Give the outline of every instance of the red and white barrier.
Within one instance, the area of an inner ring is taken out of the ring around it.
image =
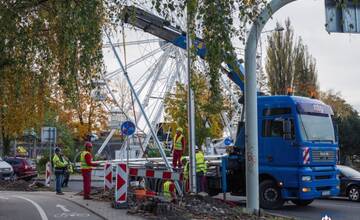
[[[45,180],[45,186],[49,187],[50,186],[51,178],[51,164],[52,163],[48,162],[46,164]]]
[[[151,169],[135,168],[130,168],[129,171],[129,176],[145,177],[150,178],[155,178],[167,180],[181,181],[183,179],[183,175],[182,173],[172,172],[165,170],[155,170]]]
[[[106,162],[104,166],[104,189],[105,191],[109,190],[113,188],[113,171],[111,163],[107,162]]]
[[[125,204],[126,204],[127,200],[127,190],[128,184],[127,171],[127,167],[125,163],[118,163],[116,167],[116,180],[115,199],[115,203],[120,205]]]

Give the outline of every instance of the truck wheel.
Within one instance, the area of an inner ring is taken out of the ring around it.
[[[360,201],[360,189],[356,186],[351,186],[348,191],[348,196],[349,200],[354,201]]]
[[[277,209],[281,208],[284,202],[283,198],[282,200],[281,192],[279,188],[274,181],[270,180],[266,180],[262,182],[261,181],[259,189],[260,191],[259,195],[260,199],[260,207],[266,209]]]
[[[313,201],[313,199],[309,200],[291,200],[292,202],[293,203],[298,206],[306,206],[312,203]]]

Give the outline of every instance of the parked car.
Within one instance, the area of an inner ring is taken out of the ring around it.
[[[8,157],[4,159],[7,162],[13,167],[14,173],[14,179],[23,179],[27,181],[30,180],[38,175],[36,168],[33,164],[32,161],[26,158],[16,157]]]
[[[340,177],[339,175],[340,181],[340,193],[343,197],[344,196],[348,197],[349,200],[354,201],[360,201],[360,172],[350,167],[342,165],[337,165],[337,169],[338,168],[340,172]]]
[[[13,169],[11,165],[5,161],[0,157],[0,180],[10,180],[13,175]]]

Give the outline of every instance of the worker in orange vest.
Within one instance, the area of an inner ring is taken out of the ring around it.
[[[172,162],[173,164],[173,168],[177,168],[176,167],[180,168],[182,167],[181,158],[184,153],[186,144],[185,138],[183,135],[183,129],[179,127],[176,129],[176,133],[174,137],[173,142],[172,148],[173,158]]]
[[[91,175],[92,167],[95,167],[99,165],[98,163],[93,163],[92,160],[92,143],[90,142],[86,142],[85,145],[85,150],[81,153],[80,158],[81,168],[83,179],[83,190],[84,196],[83,194],[84,199],[88,200],[89,199],[93,199],[90,197],[91,185]]]

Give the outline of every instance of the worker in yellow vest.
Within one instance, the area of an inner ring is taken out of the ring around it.
[[[205,192],[205,186],[206,182],[205,175],[207,171],[207,168],[204,156],[204,154],[201,149],[197,146],[195,147],[196,153],[196,175],[197,179],[196,183],[197,187],[197,192]]]
[[[176,133],[174,137],[173,142],[172,148],[173,158],[172,162],[173,164],[173,168],[181,168],[182,164],[181,162],[181,158],[185,151],[185,149],[186,143],[185,138],[183,135],[183,129],[179,127],[176,129]]]
[[[59,195],[63,195],[61,187],[62,187],[62,184],[66,167],[67,167],[67,163],[64,159],[60,148],[56,147],[55,149],[55,153],[52,159],[52,163],[54,168],[55,174],[56,184],[55,182],[56,194]]]
[[[189,162],[187,160],[185,156],[183,156],[181,161],[184,166],[183,175],[183,186],[184,192],[189,192]]]
[[[173,181],[171,180],[166,180],[163,185],[163,194],[166,200],[169,201],[174,201],[176,200],[176,196],[175,185]]]
[[[85,145],[85,150],[81,153],[80,158],[81,168],[83,179],[83,197],[86,201],[87,200],[91,199],[90,195],[91,187],[91,177],[92,167],[95,167],[99,165],[98,163],[93,163],[92,160],[92,143],[90,142],[86,142]]]

